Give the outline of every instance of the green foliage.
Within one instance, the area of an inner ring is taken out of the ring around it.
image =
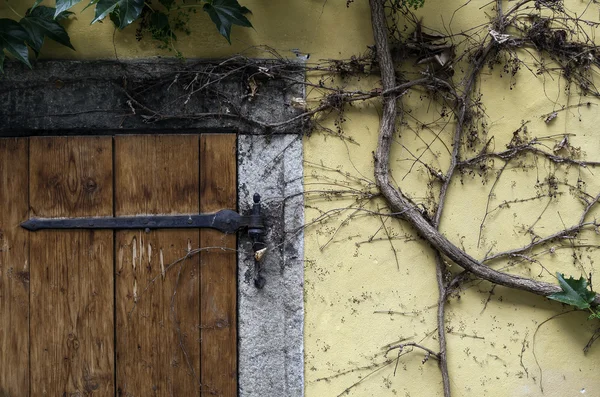
[[[563,292],[556,293],[549,296],[547,298],[574,306],[580,309],[590,309],[593,301],[596,295],[591,289],[588,290],[588,281],[582,277],[576,280],[572,277],[565,279],[563,274],[557,273],[558,282]]]
[[[34,4],[32,5],[31,10],[33,10],[44,1],[42,0],[35,0]]]
[[[70,12],[66,11],[58,15],[56,19],[54,18],[55,12],[54,8],[44,6],[40,6],[29,10],[23,19],[21,19],[20,24],[27,33],[29,37],[27,43],[38,57],[45,38],[45,36],[57,42],[74,50],[67,33],[63,27],[57,22],[66,18]]]
[[[3,69],[4,57],[4,49],[17,59],[31,68],[31,65],[29,59],[28,49],[26,44],[30,39],[26,30],[17,22],[11,19],[2,18],[0,21],[0,49],[2,53],[2,57],[0,59],[0,69]]]
[[[235,0],[209,0],[204,4],[203,9],[207,12],[221,34],[230,42],[230,36],[231,28],[233,24],[239,25],[245,27],[252,27],[252,25],[244,14],[250,13],[250,10],[242,6]]]
[[[185,30],[185,28],[187,21],[183,20],[183,16],[177,14],[172,27],[168,14],[159,11],[155,12],[143,12],[136,34],[136,39],[141,40],[145,33],[149,33],[152,39],[159,42],[158,48],[165,49],[169,51],[174,51],[176,57],[183,58],[183,56],[176,48],[173,43],[173,42],[177,40],[177,36],[174,31],[175,29],[182,30],[189,35],[189,30]],[[186,15],[184,12],[182,15]]]
[[[108,16],[117,28],[123,29],[136,21],[141,21],[137,33],[137,38],[141,39],[144,32],[149,32],[152,38],[160,42],[159,47],[174,51],[177,57],[182,57],[172,43],[177,40],[176,30],[190,33],[187,23],[190,13],[201,7],[209,16],[222,36],[230,43],[231,29],[233,25],[253,27],[245,15],[251,13],[249,9],[239,4],[238,0],[197,0],[195,5],[185,4],[180,6],[176,0],[160,0],[153,6],[151,0],[89,0],[85,8],[95,7],[94,18],[91,23],[102,21]],[[74,50],[68,34],[60,23],[74,13],[68,10],[84,0],[56,0],[56,8],[40,5],[45,0],[34,0],[32,6],[18,22],[9,18],[0,19],[0,73],[2,73],[6,51],[16,59],[30,67],[29,48],[38,56],[46,37]]]
[[[168,15],[161,12],[155,12],[151,14],[150,21],[150,28],[154,39],[159,40],[166,38],[171,38],[175,40],[177,39],[175,34],[171,29],[169,20]]]
[[[144,0],[99,0],[96,5],[95,12],[95,17],[92,24],[103,19],[110,14],[111,21],[121,30],[132,23],[140,17],[144,4]]]
[[[202,6],[203,10],[207,12],[221,34],[230,42],[230,33],[232,25],[237,25],[245,27],[253,27],[244,14],[250,13],[249,9],[239,4],[238,0],[200,0],[198,5],[177,5],[175,0],[158,0],[159,4],[166,9],[167,13],[185,8],[192,8]],[[122,29],[141,18],[144,10],[149,10],[152,14],[157,13],[165,14],[153,8],[150,1],[138,0],[90,0],[87,7],[95,5],[95,16],[92,22],[93,23],[103,20],[106,16],[110,16],[111,21],[120,29]],[[56,0],[57,13],[67,10],[83,0]],[[164,29],[164,18],[158,17],[161,21]],[[165,30],[170,30],[168,26]]]
[[[80,2],[82,1],[80,0],[56,0],[55,18],[63,12],[68,10],[75,5]],[[87,6],[92,5],[92,1],[91,3]]]
[[[18,22],[9,18],[0,19],[0,72],[2,72],[6,51],[20,61],[31,68],[28,45],[37,57],[45,39],[47,37],[63,45],[73,49],[68,34],[58,22],[67,18],[71,13],[67,11],[62,12],[56,15],[54,8],[38,5],[42,2],[38,0],[34,2],[34,7],[28,10],[24,17]]]

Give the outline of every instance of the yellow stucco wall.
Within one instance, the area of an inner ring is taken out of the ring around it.
[[[305,241],[305,317],[306,396],[313,397],[347,395],[354,396],[441,396],[441,378],[434,359],[422,364],[423,354],[416,352],[386,366],[386,346],[404,340],[416,341],[437,351],[435,308],[437,297],[433,252],[408,226],[395,220],[348,210],[322,223],[307,227]],[[540,297],[500,287],[492,288],[488,282],[471,283],[449,303],[447,313],[448,351],[454,396],[542,396],[541,385],[547,396],[600,396],[600,380],[596,369],[600,363],[600,346],[594,346],[587,356],[581,350],[600,323],[586,320],[586,313],[568,313],[537,327],[552,316],[569,310]],[[248,0],[241,2],[252,10],[253,29],[234,28],[231,47],[219,36],[206,14],[200,13],[191,21],[192,37],[181,36],[177,46],[186,58],[223,57],[239,52],[262,57],[267,55],[253,46],[268,45],[289,58],[294,56],[289,50],[295,48],[311,55],[311,60],[345,58],[363,52],[373,41],[367,0],[357,0],[347,8],[345,0],[294,0],[280,1]],[[482,75],[480,89],[491,136],[497,150],[503,149],[523,120],[528,120],[531,137],[570,133],[573,145],[581,147],[583,159],[600,159],[600,138],[595,128],[600,122],[597,104],[565,110],[549,125],[540,116],[559,108],[554,101],[577,105],[579,97],[566,98],[561,79],[548,80],[546,85],[525,70],[516,75],[516,85],[511,91],[509,76],[501,76],[501,66]],[[560,187],[564,194],[549,204],[547,199],[529,201],[489,215],[478,247],[479,224],[484,215],[494,170],[485,177],[468,175],[452,184],[441,229],[449,239],[477,258],[528,242],[521,229],[535,222],[548,203],[544,218],[535,224],[537,233],[550,234],[578,219],[580,208],[567,187]],[[305,140],[306,221],[311,222],[323,211],[357,205],[354,197],[328,199],[317,192],[324,189],[345,189],[372,190],[373,170],[372,154],[377,140],[379,107],[376,102],[350,107],[344,115],[343,132],[355,142],[344,141],[318,131]],[[418,201],[426,204],[428,176],[420,166],[408,173],[412,164],[409,153],[425,153],[423,159],[444,170],[449,161],[443,144],[433,138],[442,129],[440,139],[450,145],[452,125],[436,119],[436,105],[427,97],[413,92],[407,99],[412,117],[433,122],[431,130],[410,123],[404,127],[392,154],[393,179]],[[89,25],[93,12],[76,7],[77,18],[67,24],[76,52],[48,43],[43,50],[44,57],[88,59],[169,56],[168,52],[158,50],[150,40],[135,41],[134,25],[116,33],[110,23]],[[485,23],[492,9],[488,1],[476,0],[451,15],[464,2],[427,0],[425,8],[418,11],[425,25],[456,31]],[[555,171],[547,162],[529,159],[527,169],[517,163],[507,169],[490,202],[493,207],[506,200],[536,196],[535,184]],[[507,270],[552,282],[555,270],[571,275],[593,273],[597,251],[586,250],[575,264],[568,249],[544,256],[543,267],[518,263]],[[598,172],[570,170],[567,175],[559,169],[556,177],[576,185],[578,177],[587,183],[586,191],[595,196],[600,190]],[[348,88],[378,85],[377,76],[341,82]],[[26,11],[28,1],[9,0],[19,13]],[[363,208],[378,211],[385,203],[374,199]],[[585,16],[598,21],[598,5],[592,5]],[[4,2],[0,2],[0,17],[12,16]],[[598,236],[589,232],[586,242],[591,245],[600,243]],[[323,121],[325,126],[334,127],[334,116]],[[308,90],[310,98],[319,98],[319,90]],[[425,142],[433,142],[430,151],[425,150]],[[581,3],[568,0],[574,8]],[[394,239],[387,241],[386,230]]]

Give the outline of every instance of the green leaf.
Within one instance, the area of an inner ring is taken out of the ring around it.
[[[82,1],[83,0],[56,0],[56,5],[54,18],[56,18],[63,12],[68,10],[75,5]]]
[[[103,19],[109,14],[113,13],[116,14],[110,18],[120,29],[122,29],[129,25],[140,17],[144,4],[144,0],[98,0],[96,6],[95,13],[95,17],[91,24]]]
[[[29,61],[29,51],[26,42],[30,39],[27,33],[19,23],[11,19],[4,18],[0,20],[0,52],[7,51],[17,59],[31,68],[31,65]]]
[[[110,13],[109,16],[110,19],[113,24],[117,27],[119,27],[121,23],[120,15],[120,11],[118,7],[116,7],[113,12]]]
[[[25,17],[21,19],[20,24],[25,30],[29,36],[28,43],[35,53],[38,55],[44,42],[45,36],[69,48],[74,49],[71,43],[68,35],[64,28],[54,19],[55,9],[50,7],[40,6],[27,12]]]
[[[42,0],[36,0],[32,6],[31,9],[32,10],[36,8],[38,6],[44,1]]]
[[[586,279],[582,277],[576,280],[572,277],[566,280],[564,279],[564,275],[560,273],[557,273],[558,282],[563,292],[556,293],[548,296],[548,298],[574,306],[580,309],[586,309],[590,307],[590,304],[594,299],[596,295],[594,292],[587,289],[588,284]]]
[[[108,15],[114,11],[119,4],[120,0],[99,0],[96,5],[95,14],[95,19],[91,22],[92,24],[103,19]]]
[[[231,44],[230,37],[231,28],[233,24],[245,27],[252,27],[252,23],[243,15],[250,12],[250,10],[240,5],[237,0],[213,0],[203,5],[203,8],[209,15],[211,19],[215,24],[221,35],[223,35]]]

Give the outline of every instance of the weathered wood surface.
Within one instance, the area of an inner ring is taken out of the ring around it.
[[[29,236],[27,232],[19,227],[19,222],[28,216],[28,139],[0,139],[0,396],[20,397],[29,395]]]
[[[232,135],[202,135],[91,137],[38,137],[27,139],[0,139],[0,207],[9,209],[0,212],[0,396],[63,396],[88,395],[151,396],[237,395],[236,236],[198,229],[145,231],[46,230],[30,233],[19,227],[19,223],[31,216],[46,217],[70,217],[212,212],[223,208],[236,209],[236,136]],[[205,251],[169,266],[198,247],[225,247]]]
[[[113,231],[55,231],[49,230],[30,234],[31,244],[30,255],[31,277],[30,318],[31,396],[111,395],[114,390],[113,260]],[[112,155],[111,137],[56,137],[52,138],[31,138],[30,143],[30,203],[32,215],[46,217],[109,216],[113,214]]]
[[[223,234],[216,231],[204,229],[200,231],[200,246],[205,247],[224,247],[230,250],[213,250],[201,253],[201,337],[202,377],[203,389],[206,394],[214,393],[219,396],[232,397],[237,395],[237,364],[236,273],[236,236]],[[201,212],[211,212],[223,208],[235,209],[237,205],[236,192],[237,181],[236,170],[236,135],[202,135],[200,142],[200,167],[201,173],[200,208]]]
[[[186,256],[188,251],[199,246],[199,231],[195,229],[159,230],[148,233],[137,231],[118,231],[116,237],[117,260],[116,265],[117,301],[117,394],[125,396],[197,396],[200,390],[199,313],[199,256],[195,255],[168,268],[171,263]],[[199,171],[198,136],[121,136],[115,138],[115,207],[117,216],[143,214],[197,213],[199,209]]]

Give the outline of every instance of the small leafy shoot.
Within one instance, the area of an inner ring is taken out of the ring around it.
[[[151,15],[149,23],[149,28],[153,39],[161,41],[167,44],[170,39],[176,40],[177,38],[171,29],[169,19],[167,15],[161,12],[156,12]]]

